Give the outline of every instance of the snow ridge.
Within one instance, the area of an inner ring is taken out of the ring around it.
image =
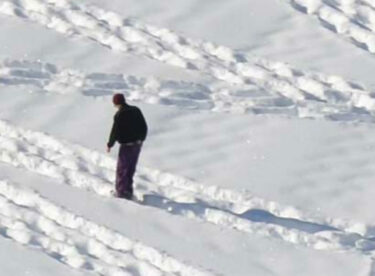
[[[320,21],[323,26],[352,42],[355,45],[373,54],[375,53],[375,5],[373,1],[369,0],[283,0],[290,4],[294,8],[300,12],[314,16]]]
[[[320,94],[324,99],[313,98],[295,103],[291,99],[268,90],[263,89],[256,85],[232,86],[220,81],[204,84],[189,82],[161,80],[153,78],[142,78],[120,74],[92,73],[88,74],[70,69],[59,69],[53,64],[21,60],[6,60],[0,63],[0,85],[7,86],[18,85],[31,86],[46,93],[71,94],[77,93],[85,96],[100,97],[109,96],[116,92],[125,94],[130,101],[138,101],[151,104],[171,105],[188,109],[208,110],[215,112],[247,113],[258,114],[275,114],[302,117],[321,118],[343,121],[352,120],[374,122],[375,102],[374,94],[357,84],[346,81],[339,77],[322,75],[299,71],[284,64],[271,64],[264,60],[258,59],[257,63],[268,70],[270,80],[279,78],[288,82],[293,89],[302,89],[311,95]]]
[[[20,188],[13,183],[5,181],[0,181],[0,234],[24,245],[42,250],[52,257],[76,269],[81,269],[107,276],[128,276],[132,275],[149,276],[170,275],[191,276],[208,276],[214,274],[198,270],[139,242],[131,240],[119,233],[74,214],[42,197],[34,191]]]
[[[198,71],[211,76],[227,84],[219,88],[220,92],[210,96],[214,98],[214,107],[221,109],[226,107],[229,103],[231,109],[230,101],[239,96],[248,95],[255,97],[261,93],[262,98],[240,104],[244,99],[238,99],[235,109],[241,112],[264,113],[278,113],[303,117],[332,117],[339,120],[352,119],[359,115],[372,113],[375,108],[375,102],[372,94],[358,85],[336,76],[324,76],[317,74],[301,72],[285,64],[265,60],[238,52],[226,47],[209,42],[194,40],[175,33],[170,30],[145,24],[131,18],[124,19],[115,13],[106,11],[93,6],[88,6],[67,1],[49,0],[23,0],[19,1],[4,1],[0,6],[0,12],[36,22],[46,27],[69,36],[73,35],[83,38],[89,39],[113,50],[147,57],[170,65]],[[197,97],[203,101],[202,105],[207,109],[213,108],[212,102],[204,103],[207,98],[207,94],[199,90]],[[165,102],[178,102],[182,105],[187,101],[166,99]],[[253,92],[260,89],[262,93]]]
[[[374,122],[375,94],[360,85],[339,77],[301,71],[282,63],[270,61],[242,53],[214,43],[189,38],[167,29],[148,25],[131,18],[121,18],[118,14],[95,7],[67,0],[9,0],[0,2],[0,12],[39,24],[62,34],[90,40],[116,51],[137,55],[211,76],[216,80],[203,84],[163,80],[117,74],[93,73],[88,74],[70,69],[60,69],[51,64],[19,60],[0,61],[0,85],[7,86],[13,85],[30,86],[43,93],[76,94],[95,97],[108,97],[115,92],[125,93],[129,100],[219,112],[270,114],[327,119],[344,121],[351,120]],[[136,204],[156,208],[168,213],[230,229],[280,240],[297,245],[319,250],[355,251],[372,259],[370,275],[374,275],[375,243],[375,225],[328,217],[257,197],[248,191],[240,191],[205,185],[183,177],[151,168],[140,167],[136,177]],[[202,276],[215,274],[194,267],[74,213],[44,198],[34,191],[21,188],[16,184],[0,180],[0,235],[31,248],[39,250],[73,268],[95,274],[113,276],[137,275],[142,276],[176,275],[183,276]],[[0,120],[0,162],[52,178],[57,182],[75,187],[106,197],[112,197],[115,168],[115,160],[99,152],[52,137],[43,133],[19,128]],[[375,53],[375,5],[368,0],[287,0],[294,8],[317,17],[323,25],[371,53]]]
[[[158,171],[160,170],[140,167],[135,182],[137,200],[140,204],[150,206],[191,219],[195,219],[247,233],[280,239],[291,243],[324,250],[356,250],[370,255],[375,248],[375,242],[372,238],[375,232],[375,226],[347,221],[341,219],[323,218],[318,215],[302,211],[290,206],[282,206],[275,202],[265,200],[254,196],[249,191],[236,191],[213,186],[208,186],[171,174]],[[56,179],[60,182],[90,191],[103,196],[111,196],[114,178],[115,160],[98,152],[77,145],[69,144],[42,133],[21,129],[0,120],[0,161],[21,168]]]

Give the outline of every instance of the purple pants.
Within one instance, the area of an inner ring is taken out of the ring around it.
[[[133,195],[133,177],[135,173],[138,160],[142,145],[140,144],[133,145],[120,145],[117,167],[116,176],[116,188],[117,196],[122,197],[127,197]]]

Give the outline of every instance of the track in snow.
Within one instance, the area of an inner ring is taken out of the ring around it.
[[[218,112],[249,113],[256,114],[275,114],[302,117],[321,118],[343,121],[358,121],[375,122],[375,100],[374,95],[357,84],[348,82],[338,77],[325,77],[321,75],[299,72],[282,63],[270,70],[276,79],[278,74],[289,75],[288,79],[289,85],[295,89],[303,88],[312,94],[318,91],[322,95],[331,95],[330,101],[316,100],[307,100],[296,103],[284,96],[260,88],[256,85],[232,86],[220,81],[208,84],[162,80],[158,80],[154,78],[141,78],[119,74],[92,73],[88,74],[69,69],[60,70],[52,64],[20,60],[7,60],[0,63],[0,85],[7,86],[17,85],[34,87],[36,91],[41,91],[47,93],[70,94],[79,93],[86,96],[103,97],[111,95],[115,92],[124,93],[129,100],[153,104],[170,105],[190,109],[207,110]]]
[[[135,181],[135,186],[137,201],[141,204],[164,210],[172,214],[202,221],[248,233],[280,239],[296,244],[316,249],[331,250],[357,250],[364,254],[372,255],[375,248],[373,237],[375,233],[375,226],[351,222],[338,219],[323,218],[318,215],[307,213],[292,207],[280,205],[254,196],[246,191],[236,191],[213,186],[206,186],[175,175],[148,168],[139,168]],[[0,121],[0,161],[21,168],[56,179],[59,182],[87,190],[106,197],[111,196],[114,179],[115,160],[98,152],[90,150],[80,146],[61,141],[39,132],[21,129],[4,122]]]
[[[5,61],[0,68],[0,83],[4,85],[32,85],[44,91],[61,93],[78,92],[88,96],[106,96],[116,91],[125,93],[132,100],[207,110],[252,113],[277,113],[301,117],[323,117],[336,120],[358,120],[373,121],[375,106],[374,95],[357,84],[336,77],[302,72],[281,63],[272,62],[235,52],[225,47],[180,36],[169,30],[146,25],[132,19],[123,19],[117,15],[94,7],[61,0],[13,0],[0,3],[0,12],[30,20],[64,34],[90,39],[114,50],[145,56],[171,65],[201,72],[212,76],[221,81],[210,85],[146,79],[130,76],[95,73],[86,75],[72,70],[61,70],[50,64],[20,61]],[[174,175],[147,168],[140,168],[136,181],[137,198],[139,203],[167,211],[173,214],[200,220],[240,231],[279,239],[316,249],[355,250],[374,257],[375,243],[373,238],[375,226],[322,217],[255,197],[248,192],[239,192],[213,186],[209,187]],[[159,252],[72,213],[48,201],[32,191],[27,191],[0,180],[0,234],[28,246],[38,248],[70,266],[104,275],[212,275],[207,272],[197,270]],[[0,121],[0,161],[54,178],[62,183],[85,189],[103,196],[111,196],[115,164],[112,159],[97,152],[64,142],[44,134],[21,129]],[[374,9],[368,2],[369,13],[359,19],[350,17],[334,0],[326,1],[330,6],[315,10],[323,23],[367,50],[375,53],[375,39],[369,24]],[[300,9],[304,7],[304,0],[293,0],[294,6]]]
[[[144,24],[133,19],[123,19],[119,15],[92,6],[57,0],[13,0],[0,3],[0,12],[32,21],[64,34],[89,39],[114,50],[144,56],[167,64],[201,72],[228,84],[219,88],[220,93],[212,93],[213,102],[204,103],[207,91],[191,93],[192,98],[196,97],[195,107],[199,99],[205,109],[226,109],[227,104],[230,110],[234,105],[229,101],[236,100],[235,109],[243,112],[264,113],[278,113],[303,117],[326,117],[338,120],[354,120],[359,117],[369,120],[375,109],[375,100],[372,93],[368,92],[359,85],[350,82],[336,76],[325,76],[313,73],[302,72],[282,63],[269,61],[234,51],[226,47],[207,42],[191,39],[177,34],[167,29]],[[189,105],[191,100],[172,99],[174,97],[167,97],[163,100],[168,104]],[[98,90],[90,90],[95,94]],[[111,88],[105,87],[105,91]]]
[[[294,8],[299,11],[316,17],[324,27],[336,33],[347,40],[351,42],[355,45],[373,54],[375,53],[375,3],[371,0],[282,0],[290,4]]]
[[[93,272],[98,275],[111,276],[128,276],[132,275],[145,276],[209,276],[215,274],[196,269],[139,242],[130,239],[119,233],[90,221],[54,204],[31,190],[26,190],[6,181],[0,181],[0,235],[13,240],[28,247],[35,248],[41,250],[50,256],[73,268]]]

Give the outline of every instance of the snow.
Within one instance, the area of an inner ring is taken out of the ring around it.
[[[312,70],[321,72],[329,75],[336,74],[344,77],[348,80],[358,80],[374,88],[374,79],[372,73],[375,64],[371,54],[359,47],[354,43],[347,43],[344,38],[338,40],[335,33],[319,24],[319,19],[313,15],[307,16],[290,4],[296,1],[282,0],[254,0],[250,1],[236,0],[229,1],[221,0],[211,0],[203,1],[191,0],[170,2],[165,0],[157,1],[114,0],[109,3],[98,0],[87,0],[91,4],[95,4],[122,15],[123,17],[140,18],[142,21],[175,30],[190,37],[203,39],[244,52],[295,65],[301,70]],[[322,1],[300,1],[310,8]],[[360,1],[361,4],[374,5],[371,0],[366,1]],[[335,2],[342,3],[346,1],[325,1],[330,2],[336,6]]]
[[[76,213],[84,215],[94,220],[100,225],[105,225],[120,233],[129,239],[137,239],[159,248],[163,248],[189,263],[194,263],[196,267],[202,265],[217,274],[222,273],[226,274],[247,275],[250,270],[261,275],[292,275],[307,271],[313,275],[331,271],[351,275],[358,275],[367,270],[367,262],[359,256],[350,253],[346,256],[342,254],[334,254],[324,251],[310,251],[303,248],[297,249],[276,239],[272,240],[265,239],[260,236],[250,236],[240,232],[233,232],[223,228],[218,228],[205,223],[198,223],[193,220],[183,219],[178,216],[172,216],[166,212],[150,207],[141,208],[137,203],[120,202],[116,200],[100,200],[95,196],[72,189],[65,185],[56,185],[53,181],[13,169],[2,166],[2,175],[9,177],[20,183],[25,183],[52,199],[59,204],[63,204],[70,210],[74,209]],[[171,239],[180,241],[179,245],[171,243]],[[186,232],[195,236],[193,240]],[[236,266],[233,266],[233,260],[236,260]],[[93,208],[99,212],[92,212]],[[33,181],[24,181],[31,178]],[[349,260],[350,264],[344,266]],[[62,199],[61,194],[65,195]]]
[[[120,54],[99,46],[93,44],[83,40],[67,39],[60,35],[41,28],[36,25],[4,16],[0,13],[0,33],[2,37],[0,47],[0,56],[2,60],[20,60],[24,59],[32,61],[43,60],[47,57],[48,62],[59,66],[81,70],[90,71],[94,68],[100,68],[105,72],[111,74],[120,72],[124,74],[132,74],[141,77],[146,77],[151,76],[175,80],[196,81],[204,82],[207,78],[206,76],[201,76],[193,72],[170,67],[163,64],[131,55]],[[25,40],[30,41],[35,37],[39,39],[33,43],[24,43]],[[10,36],[10,34],[17,32],[18,36]],[[74,61],[80,60],[79,64]]]
[[[370,275],[374,275],[375,228],[373,209],[373,154],[375,98],[373,92],[373,4],[369,1],[275,1],[183,1],[110,1],[92,0],[78,3],[65,0],[0,1],[0,244],[0,262],[4,275],[62,275],[203,275]],[[117,149],[105,154],[106,141],[114,112],[110,99],[114,92],[124,93],[130,102],[141,107],[150,126],[149,138],[145,144],[135,180],[135,202],[112,198]]]

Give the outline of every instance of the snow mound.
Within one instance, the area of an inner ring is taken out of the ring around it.
[[[148,102],[208,109],[229,109],[237,112],[266,113],[273,113],[291,115],[296,115],[300,117],[326,117],[336,120],[353,120],[358,117],[368,121],[368,113],[372,112],[375,107],[375,102],[371,93],[362,89],[361,85],[357,85],[336,76],[322,76],[318,74],[305,73],[278,62],[272,62],[238,52],[226,47],[209,42],[196,40],[177,34],[170,30],[145,24],[131,18],[122,18],[117,14],[103,10],[94,6],[78,5],[69,2],[26,0],[22,1],[4,2],[0,8],[0,12],[30,20],[69,36],[73,35],[83,38],[89,39],[116,51],[129,53],[150,58],[170,65],[201,72],[226,83],[214,97],[213,101],[204,101],[208,95],[200,88],[193,97],[203,100],[191,103],[191,99],[185,99],[169,97],[160,99],[160,95],[148,98]],[[61,74],[62,81],[53,82],[47,89],[56,89],[64,86],[68,82],[79,88],[83,78],[70,71]],[[232,91],[247,91],[251,94],[254,87],[263,91],[266,97],[243,103],[243,99],[237,99],[231,96]],[[97,88],[86,90],[90,94],[101,94],[104,90],[125,88],[125,84],[121,82],[95,84]],[[134,39],[135,32],[142,37],[144,39]],[[234,99],[236,106],[231,103]],[[32,84],[33,80],[26,80]],[[129,37],[129,33],[134,34]]]
[[[239,191],[201,184],[182,177],[160,171],[156,169],[141,167],[136,177],[136,198],[140,204],[160,209],[186,218],[199,220],[242,232],[280,239],[288,242],[321,250],[357,250],[361,252],[372,252],[375,248],[371,233],[375,226],[367,225],[335,218],[324,218],[317,214],[307,213],[290,206],[282,206],[275,202],[269,201],[256,197],[247,191]],[[115,172],[115,160],[98,152],[59,140],[45,134],[15,127],[1,120],[0,127],[1,136],[0,141],[0,161],[24,169],[59,180],[59,182],[90,191],[102,196],[111,196],[113,179]],[[29,243],[29,236],[23,234],[18,237],[20,242]]]
[[[99,98],[105,98],[110,96],[114,93],[124,93],[129,100],[146,103],[181,107],[187,109],[203,110],[217,112],[245,113],[256,114],[277,114],[283,116],[296,116],[302,118],[322,118],[343,121],[361,121],[374,122],[375,99],[372,93],[361,86],[337,76],[325,76],[317,73],[303,72],[281,63],[274,63],[255,57],[256,63],[254,67],[268,72],[257,83],[240,86],[233,86],[221,81],[205,84],[167,80],[160,80],[152,77],[144,78],[120,74],[92,73],[86,74],[77,70],[67,69],[61,70],[52,64],[23,60],[5,60],[0,65],[0,85],[7,86],[30,86],[33,90],[48,93],[56,93],[64,95],[77,94]],[[304,95],[300,100],[295,100],[290,91],[298,91]],[[284,93],[280,93],[281,89]]]
[[[71,267],[97,273],[98,275],[119,276],[140,275],[145,276],[172,275],[191,276],[189,275],[201,276],[214,274],[196,269],[177,260],[155,249],[128,238],[119,233],[88,220],[52,203],[32,190],[26,190],[6,181],[0,181],[0,202],[1,210],[0,215],[1,235],[29,247],[36,248]]]
[[[325,27],[343,37],[357,46],[373,54],[375,53],[375,3],[370,0],[286,0],[286,2],[299,11],[316,17],[321,23]]]

